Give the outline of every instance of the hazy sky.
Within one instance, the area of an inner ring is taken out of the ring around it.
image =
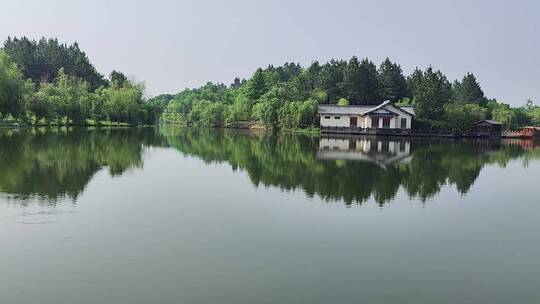
[[[77,41],[100,72],[106,75],[114,68],[146,83],[148,94],[174,93],[186,87],[200,86],[208,81],[230,83],[235,76],[248,77],[258,66],[277,65],[290,61],[307,65],[313,60],[324,62],[332,58],[368,57],[378,64],[387,56],[400,64],[407,74],[417,67],[424,68],[430,65],[442,70],[450,80],[463,77],[466,72],[473,72],[479,80],[487,96],[517,105],[530,98],[540,105],[540,0],[488,1],[341,1],[247,0],[229,1],[191,0],[116,1],[110,0],[77,1],[73,0],[46,1],[42,0],[0,0],[0,39],[5,40],[7,36],[54,37],[69,43]]]

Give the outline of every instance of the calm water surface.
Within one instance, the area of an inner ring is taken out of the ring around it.
[[[378,138],[339,138],[178,128],[102,130],[74,129],[0,130],[0,302],[12,304],[133,303],[540,303],[540,143],[499,141],[456,141]]]

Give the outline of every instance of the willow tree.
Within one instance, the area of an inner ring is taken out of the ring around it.
[[[8,56],[4,51],[0,50],[0,118],[10,115],[16,118],[20,117],[23,113],[24,107],[24,95],[26,86],[21,72],[13,61]]]

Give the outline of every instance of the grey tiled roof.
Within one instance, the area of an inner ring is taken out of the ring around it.
[[[342,106],[336,105],[322,104],[318,106],[318,113],[321,115],[327,114],[350,115],[362,115],[368,112],[375,110],[384,106],[391,103],[387,101],[379,105],[356,105]],[[413,115],[415,114],[412,106],[399,106],[392,104],[393,106],[406,112]]]
[[[485,122],[492,125],[502,125],[502,123],[494,120],[484,120],[477,122],[477,124]]]
[[[327,105],[319,105],[318,110],[319,114],[323,115],[324,114],[348,114],[352,115],[357,114],[362,114],[374,108],[374,106],[347,106]]]

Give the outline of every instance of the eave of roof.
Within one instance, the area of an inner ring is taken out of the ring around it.
[[[476,125],[482,123],[487,123],[493,125],[502,125],[502,123],[494,120],[484,120],[480,121],[474,124]]]
[[[333,105],[319,105],[318,110],[319,114],[326,114],[355,115],[365,115],[382,108],[390,104],[391,105],[398,110],[408,115],[415,116],[415,113],[394,104],[389,100],[377,105],[351,105],[347,106]],[[399,114],[389,109],[384,109],[392,113]]]

